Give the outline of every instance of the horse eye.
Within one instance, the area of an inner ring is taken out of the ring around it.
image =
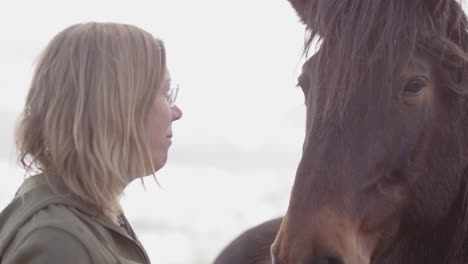
[[[420,95],[424,90],[427,85],[428,81],[426,78],[424,78],[420,77],[420,78],[413,79],[408,81],[405,86],[404,90],[404,94],[407,95],[411,96]]]

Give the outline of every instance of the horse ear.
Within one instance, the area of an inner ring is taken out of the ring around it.
[[[296,11],[300,18],[303,23],[307,25],[308,24],[307,22],[311,19],[307,16],[309,16],[311,7],[311,2],[314,0],[288,0]]]

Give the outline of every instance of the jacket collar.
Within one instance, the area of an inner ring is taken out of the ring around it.
[[[111,230],[134,241],[139,243],[132,233],[133,232],[126,219],[124,214],[119,215],[119,218],[124,219],[126,225],[130,232],[121,227],[116,224],[100,210],[94,205],[80,198],[69,189],[59,177],[53,174],[39,174],[37,175],[26,178],[24,182],[20,187],[15,195],[15,199],[21,199],[26,196],[31,195],[31,193],[44,192],[48,192],[45,196],[52,197],[54,201],[53,203],[58,203],[74,207],[82,213],[89,216],[90,218]]]

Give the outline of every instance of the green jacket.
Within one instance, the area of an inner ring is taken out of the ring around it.
[[[123,226],[118,226],[92,206],[74,196],[57,177],[47,177],[41,174],[27,178],[18,191],[14,199],[0,214],[0,263],[4,264],[75,263],[119,263],[124,264],[151,263],[144,249],[138,240],[124,215],[119,216]]]

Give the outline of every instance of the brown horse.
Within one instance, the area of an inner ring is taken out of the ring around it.
[[[360,264],[445,263],[449,264],[468,263],[468,111],[468,21],[460,5],[456,0],[289,0],[310,32],[306,50],[317,39],[320,47],[316,54],[305,63],[299,83],[305,93],[307,112],[306,137],[287,212],[272,248],[273,263],[288,264]]]
[[[274,264],[455,264],[468,263],[468,32],[467,19],[459,3],[454,0],[289,0],[307,27],[306,52],[316,43],[318,50],[304,65],[299,84],[304,92],[307,111],[306,135],[302,158],[298,168],[288,210],[271,250]],[[242,260],[238,264],[256,263]],[[253,228],[251,235],[259,230]]]
[[[270,248],[276,236],[283,218],[276,218],[256,226],[244,232],[235,239],[218,255],[213,264],[271,264],[270,252]]]

